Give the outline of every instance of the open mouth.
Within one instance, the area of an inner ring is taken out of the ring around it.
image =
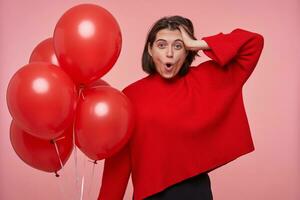
[[[168,68],[169,68],[173,65],[171,63],[167,63],[166,66]]]
[[[165,63],[165,67],[167,71],[171,71],[173,69],[174,65],[173,63]]]

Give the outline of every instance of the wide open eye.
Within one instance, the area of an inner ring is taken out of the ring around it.
[[[157,46],[158,48],[162,49],[166,47],[166,44],[164,43],[158,43]]]
[[[182,48],[182,45],[180,44],[176,44],[174,45],[175,49],[177,49],[178,50]]]

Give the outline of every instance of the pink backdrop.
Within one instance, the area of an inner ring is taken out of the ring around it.
[[[0,178],[0,199],[10,200],[29,199],[74,199],[75,167],[73,154],[59,177],[33,169],[22,162],[15,153],[9,141],[9,126],[11,119],[6,104],[5,96],[8,83],[13,74],[22,66],[27,63],[32,50],[39,42],[52,35],[56,23],[61,15],[68,9],[80,3],[97,3],[110,11],[117,19],[121,27],[123,38],[123,47],[119,58],[113,69],[102,78],[120,90],[130,83],[146,75],[141,69],[140,64],[142,50],[147,31],[154,21],[163,16],[178,14],[188,17],[194,22],[197,38],[222,32],[226,33],[238,27],[260,33],[265,37],[265,45],[261,58],[255,71],[246,84],[244,90],[244,99],[252,134],[256,148],[254,152],[238,159],[210,173],[215,200],[280,200],[284,199],[293,200],[300,200],[300,150],[299,146],[300,140],[300,111],[299,107],[300,93],[300,64],[299,59],[300,45],[300,4],[299,0],[273,1],[263,0],[241,1],[234,0],[220,1],[201,1],[197,0],[183,1],[166,0],[138,1],[75,1],[67,0],[37,1],[5,0],[0,2],[0,49],[1,91],[0,95],[1,107],[0,161],[1,165]],[[100,185],[103,165],[103,160],[96,165],[93,173],[93,165],[78,151],[78,161],[79,175],[85,177],[84,199],[96,199]],[[130,179],[124,200],[131,199],[132,195],[132,184]],[[201,52],[202,58],[196,60],[195,64],[207,59]]]

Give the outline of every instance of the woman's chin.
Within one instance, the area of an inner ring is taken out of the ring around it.
[[[163,74],[160,74],[163,78],[167,79],[171,79],[175,76],[174,73],[161,73]]]
[[[169,71],[162,69],[159,71],[160,76],[166,79],[171,79],[176,76],[176,72],[175,67],[174,69]]]

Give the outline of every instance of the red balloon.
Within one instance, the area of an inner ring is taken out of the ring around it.
[[[51,63],[57,66],[59,66],[59,64],[55,54],[53,44],[53,40],[52,38],[48,38],[39,43],[34,49],[30,57],[29,62],[29,63],[34,62],[38,62],[38,61]]]
[[[10,113],[20,127],[25,131],[37,137],[45,139],[51,139],[56,137],[62,133],[73,121],[75,110],[77,97],[75,85],[62,69],[46,62],[34,62],[24,66],[15,73],[9,83],[7,91],[7,102]]]
[[[27,164],[34,168],[44,171],[49,172],[53,172],[57,171],[62,168],[59,159],[60,156],[63,166],[67,162],[68,158],[69,158],[73,148],[72,133],[72,125],[70,128],[57,138],[56,144],[57,144],[59,155],[59,158],[56,151],[55,145],[49,140],[44,140],[33,136],[20,129],[13,120],[10,127],[10,140],[14,150],[21,159]]]
[[[95,88],[101,86],[110,86],[107,82],[101,79],[99,79],[87,85],[86,86],[85,88]]]
[[[133,126],[133,109],[127,97],[121,92],[111,87],[98,87],[96,88],[91,88],[83,91],[79,101],[76,113],[75,132],[75,140],[77,145],[85,155],[94,160],[99,160],[111,156],[122,148],[130,138]]]
[[[99,6],[91,4],[82,4],[71,8],[65,12],[56,25],[53,38],[55,52],[61,66],[72,78],[76,84],[88,84],[106,74],[112,67],[115,63],[120,53],[122,40],[120,28],[117,22],[110,12]]]
[[[89,84],[84,86],[83,88],[82,85],[77,85],[77,90],[79,95],[80,89],[83,90],[85,88],[94,88],[102,86],[110,86],[107,82],[101,79],[99,79]]]

